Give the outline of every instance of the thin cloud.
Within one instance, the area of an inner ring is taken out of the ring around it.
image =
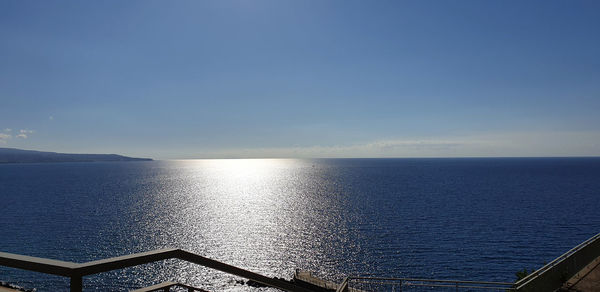
[[[22,129],[18,132],[20,133],[15,136],[18,138],[26,139],[30,136],[29,135],[34,133],[36,131],[32,130]]]
[[[398,157],[503,157],[564,156],[600,156],[600,132],[513,132],[509,133],[500,133],[433,138],[407,139],[388,139],[350,145],[338,145],[324,146],[318,145],[305,147],[253,148],[207,149],[201,152],[205,158],[284,158],[288,157],[305,158],[316,158],[320,157],[335,158],[351,158],[370,157],[375,158]]]
[[[7,144],[7,141],[13,137],[10,134],[0,133],[0,144]]]

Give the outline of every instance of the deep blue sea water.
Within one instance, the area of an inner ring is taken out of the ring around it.
[[[345,275],[361,275],[474,280],[515,281],[514,272],[524,268],[537,268],[600,231],[600,158],[497,158],[493,159],[341,159],[295,160],[278,159],[158,161],[146,162],[21,164],[0,165],[0,228],[1,232],[0,251],[70,261],[82,262],[169,247],[181,248],[267,275],[290,278],[296,268],[310,270],[321,277],[340,281]],[[84,288],[90,290],[128,290],[168,280],[173,280],[218,291],[245,290],[232,276],[175,260],[84,277]],[[42,291],[63,291],[68,289],[68,280],[60,277],[0,267],[0,279]]]

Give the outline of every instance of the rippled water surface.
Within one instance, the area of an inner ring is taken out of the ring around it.
[[[0,165],[0,198],[2,202],[0,251],[69,261],[82,262],[169,247],[180,248],[270,276],[290,278],[296,268],[305,269],[330,280],[340,280],[347,275],[362,275],[508,281],[512,283],[516,270],[537,268],[600,231],[600,158],[556,158],[552,159],[449,159],[207,160],[95,163],[72,163]],[[173,280],[217,291],[249,289],[235,282],[235,277],[180,261],[169,261],[84,277],[84,288],[91,290],[125,290]],[[43,291],[68,290],[68,279],[0,267],[0,279]]]

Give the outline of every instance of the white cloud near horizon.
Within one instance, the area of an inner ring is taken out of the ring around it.
[[[210,149],[200,150],[197,154],[202,157],[185,157],[188,158],[283,158],[287,157],[308,158],[328,157],[333,158],[348,158],[371,157],[375,158],[398,157],[525,157],[556,156],[600,156],[600,132],[585,132],[521,132],[455,136],[431,138],[395,139],[385,139],[364,143],[349,145],[293,147],[237,148],[214,150]]]
[[[7,144],[7,140],[11,139],[13,137],[10,134],[0,133],[0,144]]]
[[[32,130],[26,129],[21,129],[13,136],[12,132],[14,132],[9,128],[5,128],[1,134],[0,132],[0,144],[5,145],[9,142],[7,141],[13,138],[24,139],[30,138],[28,137],[36,131]]]
[[[28,137],[28,135],[32,134],[36,131],[33,130],[23,129],[21,129],[17,135],[14,137],[25,139],[29,138]]]

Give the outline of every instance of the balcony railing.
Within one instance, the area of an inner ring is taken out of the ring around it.
[[[519,281],[515,284],[519,291],[553,291],[561,287],[564,283],[590,263],[600,256],[600,232],[594,236],[583,242],[527,276]]]
[[[83,277],[94,274],[170,259],[177,259],[189,262],[248,279],[261,283],[268,286],[291,292],[311,292],[311,290],[295,285],[290,282],[265,276],[211,259],[186,251],[179,249],[165,249],[147,252],[83,263],[68,262],[50,259],[0,252],[0,265],[4,266],[66,277],[70,277],[70,292],[81,292],[83,288]]]
[[[515,291],[514,283],[502,282],[476,281],[447,280],[431,279],[409,278],[393,278],[371,277],[347,277],[338,288],[336,292],[383,291],[429,291],[433,289],[438,290],[442,288],[454,291],[477,291],[481,290],[504,291]]]
[[[337,292],[356,291],[385,291],[419,290],[435,288],[444,288],[459,291],[489,290],[510,291],[552,291],[558,288],[567,280],[600,256],[600,234],[597,234],[516,283],[475,281],[445,280],[410,278],[347,277],[337,288]],[[265,276],[211,259],[179,249],[165,249],[82,263],[76,263],[0,252],[0,265],[10,267],[66,277],[70,277],[70,292],[82,292],[84,276],[170,259],[179,259],[258,282],[268,286],[291,292],[311,292],[311,290],[280,279]],[[168,282],[169,286],[163,283],[164,287],[155,289],[167,289],[171,286],[179,286],[187,288],[191,291],[201,290],[184,284]]]

